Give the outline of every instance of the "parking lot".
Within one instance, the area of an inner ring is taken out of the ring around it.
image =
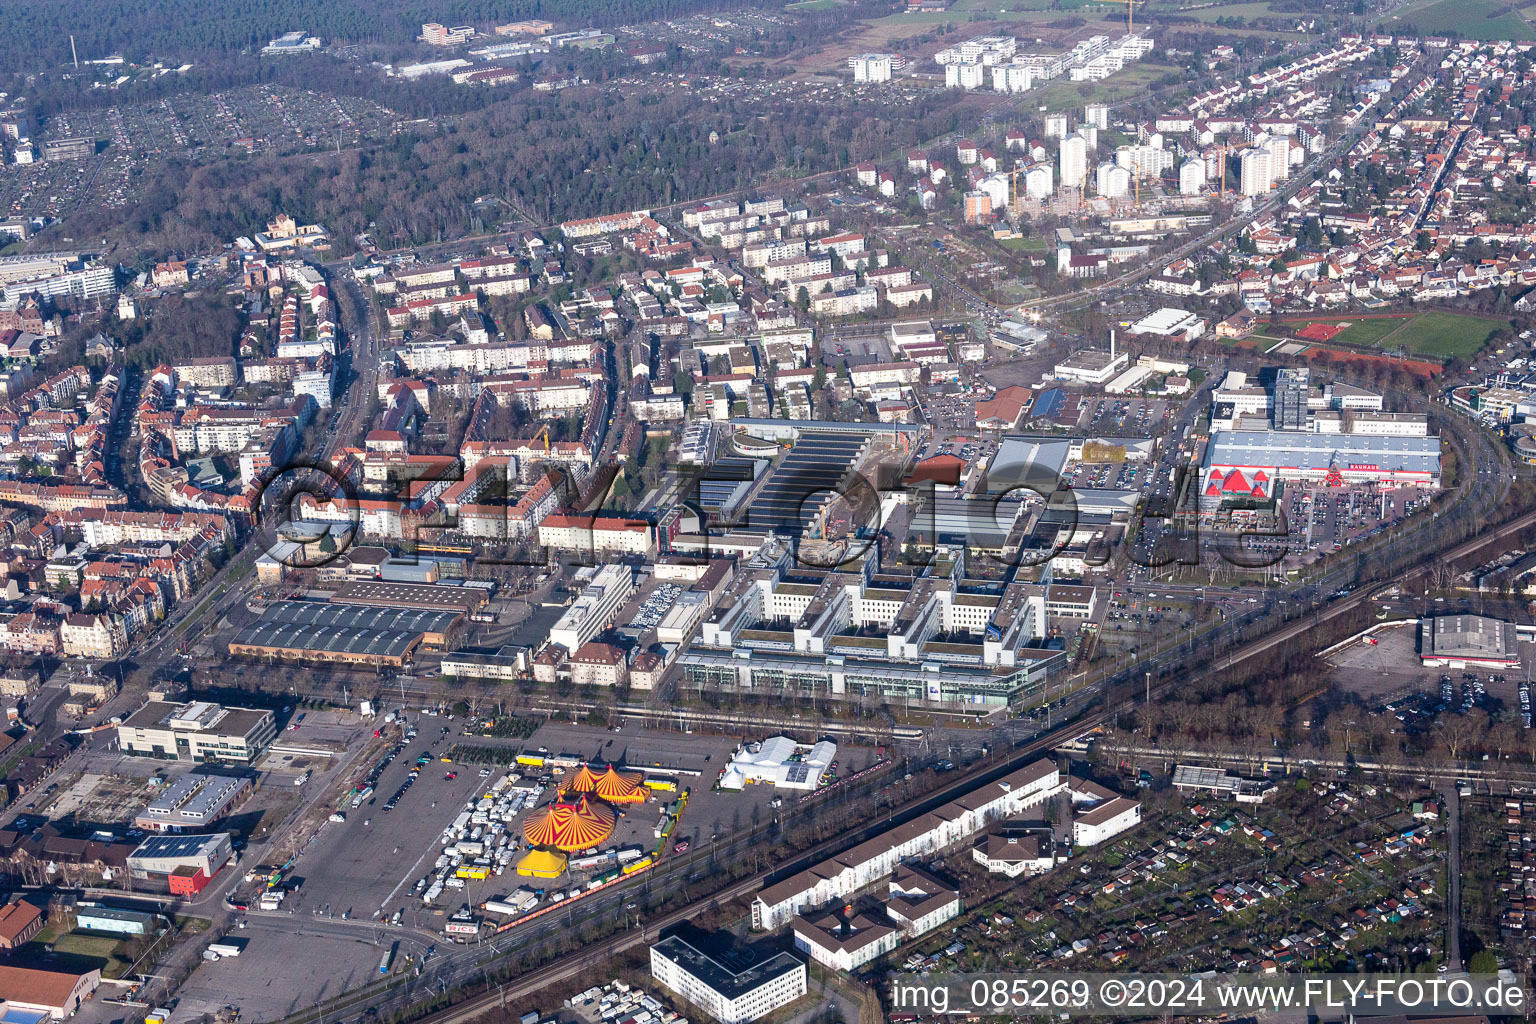
[[[683,592],[683,588],[673,583],[663,581],[647,580],[638,593],[630,601],[618,616],[619,621],[626,623],[627,627],[639,631],[654,629]]]
[[[1175,408],[1171,403],[1161,400],[1106,397],[1086,400],[1079,417],[1078,428],[1091,433],[1118,436],[1149,437],[1160,432]]]
[[[478,776],[479,769],[446,764],[436,758],[448,747],[438,719],[422,718],[419,738],[408,743],[379,776],[373,793],[356,808],[339,793],[326,796],[327,806],[340,806],[346,821],[323,823],[292,870],[292,877],[303,883],[299,891],[283,903],[283,909],[321,918],[387,918],[398,908],[412,915],[404,921],[435,928],[433,912],[410,894],[414,882],[425,874],[440,852],[439,835],[467,801],[480,796],[488,780]],[[406,789],[391,812],[384,807],[408,780],[417,756],[430,749],[434,759],[422,768],[418,781]],[[444,778],[451,771],[458,776],[452,780]]]
[[[1292,539],[1289,550],[1298,555],[1336,550],[1348,543],[1370,536],[1428,503],[1428,498],[1416,489],[1404,488],[1381,492],[1365,487],[1309,487],[1292,483],[1286,485],[1281,501],[1287,518],[1288,532]]]
[[[230,932],[225,941],[245,945],[239,958],[202,963],[178,992],[177,1017],[192,1020],[231,1004],[241,1009],[243,1019],[258,1022],[275,1020],[379,979],[379,958],[397,941],[401,944],[395,959],[402,965],[404,956],[419,956],[425,949],[422,939],[393,930],[339,922],[327,923],[293,917],[265,917],[253,915],[247,919],[247,928]]]

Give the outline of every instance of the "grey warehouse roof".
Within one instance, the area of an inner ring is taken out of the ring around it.
[[[1206,466],[1269,466],[1322,472],[1334,465],[1343,470],[1353,465],[1371,465],[1386,471],[1438,474],[1440,469],[1440,440],[1438,436],[1387,436],[1352,434],[1318,434],[1295,431],[1218,431],[1213,437],[1207,455]]]

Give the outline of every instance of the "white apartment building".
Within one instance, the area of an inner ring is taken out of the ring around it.
[[[1164,171],[1172,167],[1174,157],[1172,151],[1149,144],[1119,147],[1115,150],[1115,162],[1130,171],[1142,181],[1158,177]]]
[[[1052,166],[1047,163],[1041,163],[1029,168],[1025,174],[1025,193],[1028,198],[1036,200],[1042,200],[1049,197],[1054,190],[1054,172]]]
[[[1005,62],[1017,53],[1017,39],[1009,36],[978,36],[935,53],[934,61],[941,65],[972,63],[981,63],[989,66]]]
[[[945,65],[945,83],[947,88],[959,88],[969,90],[982,88],[987,78],[987,66],[978,61],[949,64]]]
[[[893,55],[885,53],[867,53],[849,57],[849,63],[855,82],[870,82],[875,83],[891,81],[895,67],[895,59]]]
[[[750,268],[762,268],[771,263],[778,263],[806,257],[806,240],[802,238],[786,238],[750,244],[742,249],[742,264]]]
[[[1038,875],[1050,870],[1056,863],[1049,834],[1027,835],[1014,835],[1004,832],[984,835],[978,838],[972,848],[972,858],[990,872],[1013,878]]]
[[[1270,152],[1266,149],[1255,147],[1243,151],[1239,156],[1240,179],[1240,193],[1246,196],[1255,196],[1267,192],[1273,185]]]
[[[903,825],[761,891],[752,902],[752,924],[771,931],[789,923],[801,911],[846,898],[886,878],[906,860],[930,855],[981,832],[991,822],[1021,814],[1024,810],[1040,805],[1065,788],[1056,765],[1045,758],[942,806],[914,822]]]
[[[1074,133],[1063,139],[1060,152],[1060,188],[1079,188],[1084,185],[1087,172],[1087,143],[1081,134]]]
[[[1277,136],[1268,139],[1263,148],[1268,152],[1270,158],[1269,167],[1271,181],[1278,184],[1286,179],[1289,175],[1292,140],[1285,136]]]
[[[329,409],[332,404],[332,378],[330,372],[319,370],[300,372],[293,377],[291,384],[293,395],[309,395],[320,409]]]
[[[1073,822],[1073,845],[1085,847],[1097,845],[1139,824],[1141,820],[1141,804],[1137,801],[1122,797],[1115,797],[1101,803],[1089,810],[1076,815]]]
[[[1028,66],[1013,64],[993,66],[992,70],[992,84],[995,92],[1007,94],[1015,94],[1029,91],[1033,84],[1033,73]]]
[[[1098,165],[1096,172],[1096,190],[1099,195],[1106,198],[1121,198],[1129,194],[1131,187],[1130,171],[1112,162],[1105,162]]]
[[[889,882],[889,895],[882,903],[886,915],[884,920],[873,914],[858,913],[846,916],[831,912],[797,918],[793,927],[795,945],[826,966],[845,971],[853,971],[905,941],[919,937],[958,916],[962,908],[959,893],[923,869],[904,866],[897,869]]]
[[[1203,160],[1192,158],[1181,164],[1179,172],[1179,190],[1181,195],[1196,195],[1204,190],[1207,179],[1206,165]]]
[[[828,292],[811,297],[810,310],[813,315],[842,316],[869,312],[875,309],[878,303],[878,291],[874,287],[862,286],[834,292]]]
[[[654,552],[654,530],[646,521],[606,517],[550,515],[539,525],[539,543],[546,547],[597,555],[612,553],[648,556]]]
[[[456,344],[444,339],[432,339],[412,342],[399,350],[398,355],[405,368],[414,374],[449,369],[460,369],[483,375],[511,369],[521,369],[533,362],[549,358],[548,345],[536,341],[508,344]]]

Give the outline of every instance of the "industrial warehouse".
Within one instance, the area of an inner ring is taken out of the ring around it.
[[[147,838],[128,858],[127,865],[130,877],[137,880],[163,882],[174,895],[196,895],[234,857],[230,834],[217,833],[208,835],[160,836]]]
[[[1309,433],[1298,431],[1218,431],[1212,439],[1202,473],[1201,508],[1214,508],[1227,499],[1272,499],[1276,480],[1289,479],[1336,486],[1356,485],[1440,487],[1440,439],[1435,436],[1401,436],[1365,434]]]
[[[239,631],[229,644],[230,654],[290,660],[304,660],[378,667],[402,667],[410,662],[419,647],[445,648],[464,617],[461,611],[337,604],[324,602],[282,601],[268,607],[258,622]],[[458,588],[425,588],[451,590]]]
[[[330,597],[332,604],[455,612],[468,616],[482,609],[489,599],[490,584],[478,585],[472,582],[462,586],[455,586],[435,584],[374,581],[347,582]]]
[[[1491,617],[1467,614],[1428,617],[1422,621],[1421,662],[1426,667],[1444,667],[1460,669],[1471,667],[1510,668],[1519,667],[1521,660],[1517,647],[1518,635],[1516,626],[1512,623]]]

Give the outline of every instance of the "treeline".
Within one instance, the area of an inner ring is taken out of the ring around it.
[[[391,247],[453,237],[469,229],[474,200],[487,194],[512,199],[543,224],[623,209],[648,208],[752,185],[778,171],[803,174],[842,167],[960,128],[954,97],[940,94],[916,103],[900,123],[870,117],[853,103],[779,104],[772,119],[759,116],[760,102],[708,98],[682,93],[622,94],[608,90],[575,89],[549,94],[526,91],[511,101],[465,116],[428,137],[404,135],[361,151],[223,161],[205,166],[172,160],[143,189],[144,198],[132,210],[82,209],[70,226],[80,236],[120,232],[130,244],[163,250],[196,249],[260,229],[278,212],[325,224],[341,243],[366,230],[378,244]]]
[[[69,35],[73,34],[82,59],[121,54],[131,62],[164,57],[191,57],[258,48],[283,31],[298,30],[332,41],[393,44],[413,38],[425,22],[482,24],[538,17],[571,27],[623,24],[747,6],[740,0],[604,0],[600,5],[581,0],[331,0],[318,4],[302,0],[130,0],[9,0],[0,6],[0,67],[15,70],[61,65],[71,58]]]

